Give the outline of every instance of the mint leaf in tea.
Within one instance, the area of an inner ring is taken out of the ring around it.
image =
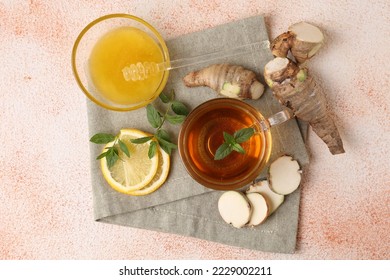
[[[250,139],[249,138],[253,136],[254,132],[255,132],[253,128],[244,128],[237,131],[232,135],[224,131],[223,136],[225,141],[224,143],[220,145],[215,154],[214,159],[215,160],[219,160],[223,159],[228,156],[231,152],[235,151],[241,153],[241,154],[245,154],[244,148],[239,144],[245,142]]]

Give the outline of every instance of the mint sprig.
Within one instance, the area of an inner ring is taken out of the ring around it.
[[[214,156],[214,160],[220,160],[226,157],[231,153],[234,151],[238,152],[245,155],[245,151],[240,144],[247,141],[251,137],[253,136],[254,132],[255,132],[253,128],[244,128],[237,131],[232,135],[226,132],[223,132],[224,142],[224,143],[219,146]]]
[[[163,104],[166,104],[166,108],[165,112],[161,112],[151,104],[147,105],[146,110],[147,115],[147,119],[150,125],[155,129],[155,133],[151,136],[134,139],[130,141],[135,144],[140,144],[152,140],[149,148],[148,155],[150,159],[155,156],[157,149],[157,142],[164,151],[170,155],[173,149],[177,149],[177,145],[173,143],[168,132],[162,128],[166,120],[169,124],[177,125],[183,123],[186,117],[189,113],[189,109],[182,102],[175,100],[175,95],[172,89],[170,96],[164,93],[160,93],[159,97]]]
[[[99,160],[98,159],[106,158],[108,167],[111,168],[116,162],[120,157],[119,154],[119,149],[128,157],[130,157],[130,153],[125,143],[118,138],[120,136],[115,136],[111,134],[103,133],[98,133],[91,137],[90,142],[97,144],[107,144],[113,141],[113,145],[105,148],[107,150],[106,151],[102,153],[95,159]]]

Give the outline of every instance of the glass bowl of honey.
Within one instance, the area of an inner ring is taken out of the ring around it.
[[[185,167],[190,175],[199,183],[206,187],[217,190],[231,190],[240,188],[252,182],[261,172],[268,162],[271,153],[272,145],[272,140],[270,131],[268,128],[268,122],[257,109],[245,102],[240,100],[228,98],[217,98],[205,102],[194,109],[187,117],[181,128],[178,141],[179,153]],[[247,127],[253,128],[255,132],[253,136],[247,141],[241,144],[246,154],[239,153],[234,151],[223,159],[219,160],[213,159],[218,148],[224,141],[223,133],[235,134],[234,132]]]
[[[97,104],[107,109],[119,111],[129,111],[145,106],[154,100],[161,92],[165,86],[168,79],[169,71],[159,71],[150,75],[145,79],[133,80],[124,78],[124,69],[130,65],[147,62],[155,64],[169,64],[169,55],[167,47],[162,37],[154,27],[142,19],[132,15],[124,14],[111,14],[99,18],[90,23],[81,31],[74,44],[72,54],[72,66],[75,78],[78,84],[87,97]]]

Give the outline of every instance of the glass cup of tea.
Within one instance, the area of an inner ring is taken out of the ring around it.
[[[179,153],[185,167],[190,175],[199,183],[206,187],[217,190],[231,190],[243,187],[254,180],[261,172],[269,160],[272,148],[272,137],[270,131],[270,127],[283,122],[293,117],[288,110],[282,111],[274,115],[269,118],[265,118],[259,111],[244,101],[228,98],[217,98],[205,102],[197,107],[188,115],[179,132],[178,143]],[[224,142],[223,131],[232,134],[239,130],[248,127],[253,128],[255,133],[245,142],[240,145],[245,150],[245,154],[239,153],[234,151],[224,158],[220,160],[215,160],[214,157],[218,147]]]
[[[168,49],[162,37],[155,28],[145,21],[137,17],[126,14],[111,14],[99,18],[88,24],[81,32],[75,41],[72,53],[72,66],[75,78],[78,84],[87,97],[97,104],[107,109],[119,111],[128,111],[142,107],[150,103],[161,93],[167,82],[169,71],[158,71],[146,79],[133,80],[125,78],[124,71],[129,65],[137,65],[137,63],[170,64]]]

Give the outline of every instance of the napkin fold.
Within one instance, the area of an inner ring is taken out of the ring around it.
[[[284,202],[277,211],[270,216],[265,223],[257,227],[237,229],[225,223],[218,213],[217,202],[222,192],[205,188],[193,180],[187,173],[177,151],[173,152],[171,159],[171,169],[168,179],[160,189],[150,195],[139,197],[125,195],[117,192],[108,185],[101,174],[99,163],[95,159],[101,152],[101,146],[90,144],[94,214],[95,220],[101,222],[164,232],[194,237],[224,244],[257,250],[273,252],[290,253],[295,252],[300,192],[299,189],[286,197]],[[258,42],[261,45],[269,40],[262,16],[255,16],[175,38],[166,42],[172,60],[207,54],[223,50],[229,51],[238,47]],[[173,88],[177,99],[186,104],[189,108],[193,108],[205,101],[216,97],[216,93],[208,88],[186,88],[181,79],[189,72],[212,64],[225,62],[241,65],[258,73],[259,80],[263,82],[262,74],[265,64],[274,57],[268,48],[262,48],[250,53],[240,54],[205,62],[171,71],[165,90],[169,92]],[[104,109],[88,100],[87,105],[90,136],[100,132],[116,134],[120,129],[133,127],[146,131],[153,132],[147,120],[145,108],[127,112],[117,112]],[[273,148],[270,163],[282,154],[289,154],[299,161],[303,169],[308,163],[308,156],[297,121],[293,119],[271,129]],[[264,116],[268,117],[282,109],[268,88],[259,100],[246,101],[261,111]],[[167,129],[176,140],[179,130],[179,126],[168,126]],[[258,177],[265,177],[267,168]],[[159,107],[159,100],[155,100],[155,105]],[[305,123],[300,128],[305,130]]]

